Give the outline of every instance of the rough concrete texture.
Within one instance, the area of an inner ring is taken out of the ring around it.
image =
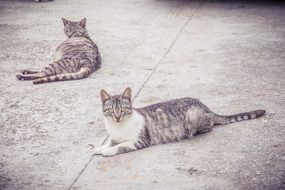
[[[285,115],[285,3],[223,1],[188,1],[122,0],[118,1],[96,0],[59,0],[43,3],[34,3],[30,0],[20,1],[0,1],[0,100],[1,104],[0,127],[0,189],[11,190],[71,189],[75,190],[112,189],[261,189],[285,189]],[[259,119],[218,127],[211,132],[180,143],[160,145],[130,153],[108,158],[93,155],[90,143],[98,146],[106,133],[103,126],[99,91],[104,88],[112,93],[120,93],[126,86],[130,86],[136,96],[133,105],[137,107],[169,99],[188,96],[198,98],[212,109],[221,114],[228,114],[263,108],[267,110],[266,116]],[[23,68],[41,68],[50,62],[54,48],[65,38],[62,29],[61,16],[76,21],[86,16],[88,29],[92,38],[97,42],[103,56],[103,67],[97,72],[83,80],[34,85],[30,82],[17,81],[15,75]]]

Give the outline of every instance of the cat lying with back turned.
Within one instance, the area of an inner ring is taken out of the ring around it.
[[[72,80],[81,79],[86,77],[101,67],[101,57],[97,46],[91,39],[87,33],[86,26],[86,20],[85,18],[79,22],[72,22],[62,18],[64,26],[64,31],[67,39],[62,42],[57,48],[54,55],[54,62],[50,64],[41,71],[23,70],[21,75],[17,75],[18,80],[34,80],[33,83],[37,84],[57,81]]]
[[[95,149],[95,154],[100,154],[104,156],[111,156],[148,147],[156,144],[174,142],[184,139],[188,139],[200,133],[210,132],[214,125],[222,125],[257,118],[261,116],[265,113],[265,110],[259,110],[242,113],[226,116],[219,115],[213,112],[206,106],[197,99],[189,98],[183,98],[171,100],[167,102],[159,103],[142,108],[136,109],[132,107],[131,98],[131,89],[127,87],[121,95],[110,96],[105,90],[101,90],[101,98],[104,117],[105,127],[109,135],[106,141],[102,146]]]

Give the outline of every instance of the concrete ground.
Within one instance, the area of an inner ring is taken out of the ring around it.
[[[129,189],[212,189],[285,189],[285,52],[285,3],[277,3],[238,1],[124,0],[117,1],[105,0],[56,0],[44,3],[34,3],[30,0],[1,0],[0,5],[0,106],[0,190],[15,190],[70,189],[74,190]],[[112,93],[121,93],[127,85],[133,89],[135,107],[141,106],[178,97],[190,96],[198,98],[216,112],[222,114],[229,114],[263,108],[267,110],[266,116],[258,119],[217,127],[211,132],[183,142],[160,145],[134,152],[107,158],[93,155],[91,144],[98,146],[106,134],[103,125],[99,92],[103,88]],[[87,27],[91,36],[100,48],[103,59],[103,65],[101,69],[84,80],[62,82],[39,85],[16,80],[15,76],[21,69],[30,68],[39,69],[51,62],[52,54],[57,45],[65,38],[62,28],[61,17],[72,20],[87,18]]]

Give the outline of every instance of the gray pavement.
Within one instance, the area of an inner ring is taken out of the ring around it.
[[[117,1],[105,0],[59,0],[43,3],[34,3],[29,0],[2,1],[0,3],[0,109],[0,190],[15,190],[70,189],[75,190],[128,189],[262,189],[285,189],[285,67],[285,3],[279,3],[236,1],[189,1],[121,0]],[[188,96],[198,98],[216,112],[222,114],[229,114],[262,108],[267,110],[266,116],[258,119],[217,127],[211,132],[183,142],[160,145],[134,152],[107,158],[93,155],[90,143],[98,146],[106,134],[103,125],[99,92],[103,88],[112,93],[120,93],[126,86],[130,86],[135,96],[133,106],[138,107],[174,98]],[[72,21],[87,17],[87,25],[90,35],[99,46],[103,59],[103,64],[100,70],[83,80],[34,85],[30,82],[17,81],[15,76],[21,69],[28,68],[39,69],[51,62],[54,49],[65,37],[62,29],[61,16]]]

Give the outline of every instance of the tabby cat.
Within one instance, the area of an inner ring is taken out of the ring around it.
[[[86,20],[85,18],[78,22],[72,22],[62,18],[64,26],[64,31],[67,39],[62,42],[57,48],[54,55],[54,62],[50,64],[41,71],[23,70],[21,75],[17,75],[18,80],[34,80],[33,83],[36,84],[51,82],[55,81],[72,80],[81,79],[86,77],[101,67],[101,57],[97,45],[92,41],[87,33],[86,26]]]
[[[191,98],[183,98],[171,100],[167,102],[159,103],[142,108],[136,109],[132,107],[131,96],[131,89],[127,87],[121,95],[110,96],[105,90],[101,90],[101,96],[105,127],[109,135],[102,146],[95,149],[95,154],[100,154],[104,156],[111,156],[148,147],[156,144],[174,142],[184,139],[188,139],[200,133],[204,133],[210,131],[214,125],[221,125],[257,118],[261,116],[265,113],[265,110],[259,110],[226,116],[219,115],[213,112],[206,106],[197,99]]]

